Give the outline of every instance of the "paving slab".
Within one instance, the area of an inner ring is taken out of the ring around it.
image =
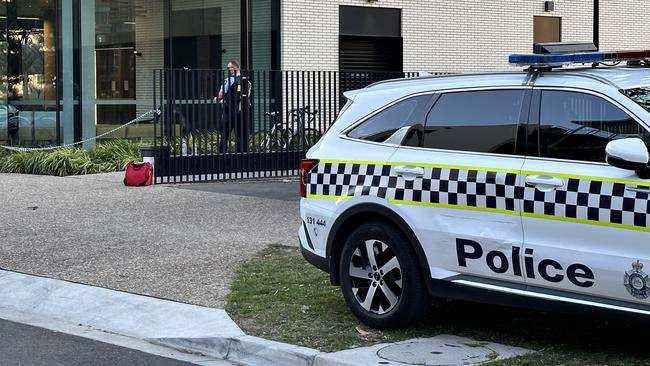
[[[444,334],[429,338],[421,338],[390,344],[381,344],[327,354],[317,355],[313,366],[388,365],[401,366],[414,365],[441,366],[474,365],[523,355],[533,352],[527,349],[488,342],[481,342],[467,338]]]

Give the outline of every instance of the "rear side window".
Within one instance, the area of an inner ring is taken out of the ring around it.
[[[617,139],[631,137],[640,137],[648,144],[649,140],[648,134],[637,122],[621,109],[608,101],[594,95],[576,92],[544,90],[542,94],[540,117],[540,153],[541,157],[598,162],[605,162],[605,148],[608,142]]]
[[[524,90],[491,90],[487,91],[455,92],[441,95],[426,119],[423,147],[431,148],[489,153],[514,154],[516,138],[524,97]]]
[[[431,95],[422,95],[405,99],[387,108],[371,117],[348,133],[348,137],[377,142],[382,142],[395,133],[396,131],[405,126],[422,125],[426,117],[427,112]]]

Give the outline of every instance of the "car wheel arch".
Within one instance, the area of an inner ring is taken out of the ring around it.
[[[402,217],[391,209],[376,203],[362,203],[349,208],[340,215],[333,224],[327,241],[326,252],[326,256],[329,268],[330,282],[334,285],[340,285],[339,271],[338,268],[340,259],[340,255],[347,236],[357,227],[362,223],[373,221],[382,221],[392,225],[404,234],[417,258],[428,285],[432,285],[428,263],[420,242],[415,233]]]

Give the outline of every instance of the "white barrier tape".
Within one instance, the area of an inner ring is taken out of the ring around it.
[[[102,134],[80,141],[63,145],[40,148],[29,148],[6,146],[0,145],[0,147],[12,151],[21,152],[50,151],[70,147],[94,140],[103,137],[128,126],[128,125],[139,122],[147,116],[151,114],[155,114],[159,116],[161,113],[159,109],[151,110],[146,112],[132,120],[124,124]]]

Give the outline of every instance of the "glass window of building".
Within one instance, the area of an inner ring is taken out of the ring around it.
[[[23,0],[8,2],[0,2],[0,74],[1,78],[0,93],[2,100],[0,104],[0,143],[24,146],[51,145],[57,141],[57,117],[56,86],[57,64],[55,53],[57,44],[56,4],[54,0]]]
[[[95,92],[97,101],[96,114],[97,134],[101,134],[133,119],[136,115],[136,58],[140,51],[136,51],[136,14],[147,12],[141,5],[137,5],[135,0],[110,1],[100,0],[95,0]],[[134,134],[130,125],[106,137],[144,137],[146,136]]]
[[[160,99],[161,90],[154,91],[154,71],[162,69],[203,69],[220,70],[209,80],[194,81],[200,86],[200,92],[178,94],[179,99],[191,104],[200,98],[211,99],[217,93],[227,61],[238,60],[244,68],[259,70],[279,69],[279,0],[250,0],[246,2],[229,0],[14,0],[0,2],[0,144],[28,146],[46,146],[89,139],[84,147],[93,148],[93,137],[125,124],[153,107],[155,98]],[[153,137],[153,124],[137,123],[115,131],[104,138],[149,139]],[[263,84],[269,89],[281,83],[256,83],[258,95],[267,95],[269,90],[259,90]]]

